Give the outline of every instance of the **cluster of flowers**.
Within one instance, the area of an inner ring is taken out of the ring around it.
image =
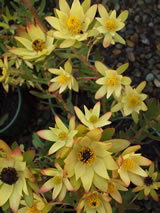
[[[112,95],[117,103],[111,108],[111,112],[108,112],[100,117],[100,102],[96,103],[92,110],[84,106],[85,115],[76,105],[74,108],[75,112],[82,124],[76,125],[74,115],[70,118],[68,128],[56,114],[55,119],[55,128],[51,127],[47,130],[38,130],[37,135],[44,139],[53,143],[48,152],[49,155],[55,154],[55,163],[52,168],[46,168],[39,171],[31,167],[31,163],[35,156],[34,150],[25,152],[18,146],[12,150],[2,141],[0,144],[0,204],[5,210],[9,205],[13,212],[23,213],[34,212],[49,212],[52,206],[63,202],[68,191],[72,192],[76,192],[80,199],[76,208],[77,213],[83,212],[92,213],[100,212],[112,213],[112,208],[110,204],[111,196],[117,203],[122,203],[122,197],[119,191],[127,191],[131,181],[135,185],[134,192],[143,191],[145,196],[151,195],[153,199],[158,200],[158,196],[156,191],[160,186],[160,182],[157,181],[157,172],[154,172],[154,167],[151,161],[140,154],[134,153],[142,147],[138,145],[131,146],[129,141],[121,139],[113,139],[108,136],[110,130],[101,128],[111,123],[109,120],[113,112],[121,110],[123,116],[132,115],[133,120],[137,123],[139,111],[146,111],[147,107],[144,102],[148,95],[141,93],[145,86],[145,82],[140,83],[135,89],[131,87],[131,78],[120,75],[128,68],[128,64],[122,65],[115,70],[107,68],[102,62],[96,60],[94,68],[97,74],[100,73],[103,77],[97,78],[96,83],[101,85],[95,95],[95,99],[99,99],[106,95],[107,100]],[[96,41],[103,39],[104,49],[115,42],[126,43],[123,39],[117,32],[125,26],[124,22],[128,16],[128,12],[124,11],[117,18],[115,10],[108,12],[102,4],[90,6],[90,0],[85,0],[81,5],[79,0],[74,0],[71,9],[65,0],[59,0],[59,10],[55,9],[55,17],[46,17],[46,20],[54,29],[47,32],[43,32],[39,25],[31,24],[25,28],[21,27],[18,31],[18,36],[14,36],[20,46],[9,49],[9,56],[13,57],[17,57],[18,62],[24,61],[28,66],[33,67],[32,62],[36,63],[44,60],[57,48],[81,48],[82,42],[93,36]],[[61,93],[68,88],[78,92],[79,86],[77,81],[72,72],[72,65],[71,60],[67,60],[64,65],[64,68],[51,68],[47,71],[57,76],[50,80],[49,92],[54,92],[58,90]],[[0,80],[7,91],[8,83],[10,75],[10,69],[7,56],[5,54],[4,61],[0,60]],[[43,194],[44,193],[53,190],[52,195],[53,202],[48,203]],[[40,187],[39,174],[46,176],[50,176],[49,180]],[[149,170],[144,170],[141,166],[150,166]],[[100,17],[95,18],[97,7]],[[23,207],[19,209],[20,203]]]

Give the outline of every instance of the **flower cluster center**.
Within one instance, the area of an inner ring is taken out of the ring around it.
[[[139,98],[136,96],[130,96],[128,99],[128,105],[131,107],[136,107],[139,103]]]
[[[37,206],[35,202],[32,207],[28,207],[28,213],[41,213],[42,211],[37,209]]]
[[[16,170],[14,169],[16,168],[9,167],[7,168],[3,168],[1,173],[0,176],[0,180],[5,183],[10,185],[15,184],[18,179],[18,175]]]
[[[35,39],[32,43],[32,47],[35,51],[39,52],[37,51],[41,51],[46,48],[46,45],[44,41],[40,39]]]
[[[113,18],[109,18],[108,20],[107,18],[105,25],[108,31],[112,32],[116,30],[117,24],[116,26],[116,22]]]
[[[128,171],[130,171],[134,168],[135,164],[135,162],[131,159],[125,159],[123,163],[123,168]]]
[[[113,88],[117,86],[118,82],[118,79],[115,77],[111,77],[106,79],[106,83],[108,86]]]
[[[67,20],[66,25],[67,23],[67,27],[70,33],[74,35],[79,34],[82,28],[81,22],[80,19],[74,16],[70,16]]]
[[[53,177],[53,183],[56,185],[58,185],[62,183],[62,177],[60,176],[57,176]]]
[[[153,184],[153,180],[152,177],[149,176],[144,178],[144,182],[146,186],[149,186]]]
[[[98,119],[96,115],[92,115],[89,119],[89,122],[93,124],[97,123]]]
[[[62,141],[66,140],[67,138],[68,137],[66,132],[65,131],[61,131],[58,135],[58,138]]]
[[[116,192],[116,188],[114,184],[110,182],[108,182],[108,186],[107,191],[110,195],[111,194],[115,192]]]
[[[78,160],[80,161],[85,165],[90,166],[96,159],[96,155],[94,150],[89,147],[82,147],[78,153],[77,152],[78,156]]]
[[[64,84],[65,84],[69,81],[69,77],[68,77],[65,75],[60,75],[58,78],[59,83]]]
[[[98,208],[101,202],[97,194],[94,194],[90,196],[87,201],[90,208]]]

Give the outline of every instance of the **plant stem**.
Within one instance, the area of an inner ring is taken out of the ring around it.
[[[80,55],[79,56],[79,57],[84,63],[85,64],[94,72],[97,78],[98,78],[98,74],[96,68],[89,63],[85,58],[84,56]],[[76,48],[72,48],[72,51],[77,55],[78,52],[74,49]]]
[[[144,129],[148,129],[148,128],[152,127],[152,126],[155,121],[153,120],[149,122],[144,128],[139,130],[135,136],[129,140],[131,144],[134,140],[136,140],[140,135],[141,137],[142,132],[143,134]]]
[[[65,109],[68,113],[70,117],[73,116],[73,115],[70,110],[69,108],[64,101],[61,96],[61,95],[56,94],[58,93],[55,93],[51,94],[47,94],[53,97],[57,98],[58,101],[63,105]]]
[[[26,4],[26,5],[32,14],[34,18],[35,17],[36,20],[38,24],[44,32],[47,32],[48,30],[42,21],[41,17],[40,16],[37,12],[35,8],[33,6],[30,0],[23,0],[24,4]]]

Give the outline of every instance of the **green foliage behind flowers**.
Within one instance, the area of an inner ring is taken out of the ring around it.
[[[15,142],[10,148],[4,141],[0,140],[0,205],[4,211],[18,213],[60,212],[71,211],[91,213],[101,213],[124,212],[134,206],[134,200],[141,197],[146,198],[150,196],[158,202],[158,191],[160,187],[159,178],[159,173],[153,165],[152,161],[147,157],[142,155],[141,150],[144,140],[152,139],[159,142],[160,130],[160,103],[156,100],[147,98],[147,94],[142,92],[146,85],[145,81],[140,82],[136,89],[132,83],[132,79],[124,74],[128,67],[128,63],[122,64],[113,69],[103,63],[104,59],[99,49],[100,43],[105,48],[118,42],[125,45],[125,40],[117,32],[125,27],[125,21],[128,16],[128,11],[124,11],[117,16],[116,10],[109,11],[100,3],[91,5],[91,0],[84,0],[82,3],[78,0],[69,3],[65,0],[59,0],[59,6],[54,4],[54,11],[50,10],[47,5],[52,5],[51,1],[14,0],[7,4],[2,0],[2,14],[0,18],[1,31],[0,36],[0,81],[6,92],[17,86],[27,87],[29,92],[40,99],[54,99],[57,105],[63,112],[59,115],[55,114],[53,126],[48,126],[33,133],[31,150],[25,150],[25,145],[18,146]],[[125,128],[125,120],[130,124]],[[0,122],[4,120],[4,115]]]

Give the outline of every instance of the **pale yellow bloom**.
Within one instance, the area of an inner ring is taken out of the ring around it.
[[[158,172],[155,172],[154,169],[154,164],[152,164],[149,168],[149,170],[146,170],[146,172],[148,176],[143,179],[143,184],[142,186],[138,186],[133,189],[132,191],[135,192],[143,191],[146,198],[147,197],[149,196],[149,193],[155,201],[158,201],[159,200],[157,192],[154,190],[158,190],[160,187],[160,181],[158,181]]]
[[[100,193],[96,191],[92,191],[87,194],[83,195],[83,196],[80,200],[77,207],[77,213],[85,212],[86,213],[112,213],[112,209],[110,204],[109,202],[111,199],[108,195],[104,193]]]
[[[78,92],[79,88],[78,83],[71,73],[72,73],[72,66],[70,62],[68,60],[64,65],[64,70],[61,66],[60,69],[58,69],[50,68],[49,71],[50,72],[58,76],[52,79],[51,78],[51,82],[55,82],[51,84],[49,88],[49,91],[52,92],[58,89],[59,89],[59,93],[61,93],[67,88],[72,89],[77,92]]]
[[[50,36],[51,34],[57,39],[65,40],[60,44],[60,48],[65,48],[70,47],[74,45],[76,41],[82,41],[87,39],[88,35],[88,27],[89,25],[93,20],[97,10],[97,5],[94,5],[90,7],[90,1],[86,0],[82,3],[82,6],[79,1],[80,0],[74,0],[72,4],[71,9],[69,6],[66,0],[60,0],[59,2],[59,6],[60,10],[56,9],[55,10],[56,17],[51,17],[53,16],[46,17],[46,19],[49,23],[55,30],[51,31]]]
[[[28,181],[35,181],[33,176],[26,166],[26,162],[23,161],[23,156],[19,147],[16,147],[12,152],[8,153],[7,157],[5,158],[0,158],[0,206],[3,206],[9,200],[9,204],[12,211],[15,212],[18,210],[19,204],[21,199],[24,194],[28,196],[29,196],[29,188]]]
[[[17,213],[43,213],[45,209],[45,213],[48,213],[50,210],[52,206],[52,204],[47,202],[47,201],[43,195],[43,197],[38,194],[35,194],[34,192],[33,197],[33,203],[32,207],[29,207],[23,199],[20,203],[24,206],[23,207],[19,209]]]
[[[67,177],[63,170],[58,163],[55,163],[55,167],[57,168],[50,168],[44,169],[40,172],[44,175],[52,177],[47,181],[47,182],[42,185],[39,191],[39,193],[42,193],[47,192],[53,189],[52,195],[52,199],[55,200],[57,197],[59,201],[62,201],[65,197],[67,190],[69,191],[73,191],[74,190]]]
[[[91,130],[95,128],[102,127],[111,123],[111,122],[107,120],[110,118],[112,113],[110,112],[105,113],[103,116],[99,117],[100,115],[100,102],[97,102],[93,108],[93,109],[88,110],[86,106],[84,105],[85,116],[82,112],[77,106],[74,107],[76,114],[81,122]]]
[[[135,154],[136,151],[142,147],[140,145],[136,145],[128,148],[124,151],[123,152],[119,159],[119,167],[118,172],[120,176],[124,183],[128,186],[130,183],[130,181],[136,185],[141,186],[143,185],[143,178],[141,177],[147,177],[147,173],[139,166],[147,166],[151,164],[153,162],[148,159],[142,156],[140,155],[142,154]]]
[[[74,137],[78,131],[76,130],[75,129],[75,117],[72,117],[69,122],[69,127],[68,129],[57,115],[55,117],[55,121],[56,123],[55,128],[49,127],[49,130],[39,130],[37,133],[37,135],[46,140],[48,140],[54,142],[55,142],[51,147],[48,152],[49,155],[54,153],[64,147],[71,147],[73,143],[74,139]]]
[[[53,45],[53,41],[54,41],[53,37],[49,36],[45,33],[42,30],[38,25],[31,24],[26,27],[26,32],[23,28],[18,31],[18,32],[20,36],[15,36],[15,39],[20,42],[23,47],[21,47],[9,49],[9,53],[10,52],[18,56],[24,60],[28,60],[27,61],[31,60],[37,62],[45,59],[45,57],[51,53],[55,48],[55,45]]]
[[[111,144],[99,141],[102,135],[102,133],[100,129],[94,129],[87,133],[86,136],[78,138],[75,142],[71,151],[65,160],[65,169],[69,177],[71,177],[75,175],[76,181],[80,179],[83,185],[85,191],[88,192],[90,189],[95,180],[95,174],[105,179],[109,179],[109,176],[107,170],[113,170],[117,169],[117,165],[113,158],[112,159],[111,153],[107,151],[111,146]],[[96,179],[101,181],[101,178]],[[106,187],[107,189],[107,184]]]
[[[123,75],[119,75],[127,69],[128,65],[129,64],[125,64],[121,66],[115,70],[109,69],[103,64],[99,61],[96,61],[95,64],[95,66],[99,73],[101,73],[104,77],[101,78],[96,81],[96,83],[102,85],[98,90],[95,95],[95,98],[98,99],[102,98],[106,93],[106,98],[108,98],[113,94],[118,97],[121,95],[122,87],[123,89],[122,85],[128,85],[131,83],[131,79],[128,77],[124,77]]]
[[[141,94],[142,88],[140,88],[141,86],[144,82],[142,82],[138,87],[134,89],[130,86],[126,86],[125,91],[125,93],[122,98],[121,101],[123,105],[123,107],[124,115],[126,116],[134,112],[139,113],[140,110],[146,111],[147,109],[147,107],[143,101],[147,98],[147,95],[142,93]],[[145,85],[146,84],[144,84],[143,89]]]
[[[124,22],[128,16],[128,11],[123,11],[117,18],[116,15],[116,10],[111,11],[108,13],[104,6],[101,4],[98,5],[98,9],[100,16],[100,18],[96,18],[97,20],[101,25],[101,26],[96,28],[100,33],[104,34],[103,46],[106,48],[107,47],[111,44],[115,44],[115,42],[119,42],[123,44],[125,44],[125,42],[123,38],[118,34],[116,32],[120,30],[125,26]]]

